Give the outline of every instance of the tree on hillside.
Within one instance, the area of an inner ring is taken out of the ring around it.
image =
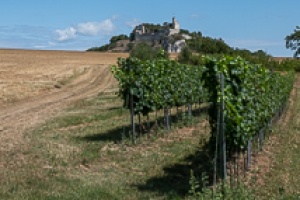
[[[201,32],[191,32],[193,33],[189,33],[189,34],[192,38],[186,41],[189,48],[191,50],[194,52],[196,52],[204,54],[230,54],[232,50],[232,49],[229,45],[225,43],[225,41],[220,38],[218,39],[212,38],[207,36],[203,36]]]
[[[196,52],[200,52],[201,51],[202,41],[202,33],[200,32],[193,32],[189,34],[192,38],[186,41],[188,46],[190,49],[191,50]]]
[[[115,43],[120,40],[126,40],[130,38],[128,36],[124,34],[119,34],[121,35],[111,37],[110,41],[111,45],[113,43]]]
[[[225,43],[221,38],[217,39],[213,39],[213,38],[206,36],[208,37],[202,37],[202,41],[201,50],[200,52],[206,54],[229,54],[231,51],[232,50],[230,46]]]
[[[187,64],[191,64],[190,63],[192,59],[192,52],[188,46],[186,46],[186,48],[185,46],[179,54],[178,57],[178,62]]]
[[[148,43],[140,42],[142,43],[137,43],[132,49],[130,52],[130,57],[135,57],[140,59],[141,60],[152,60],[156,58],[159,54],[160,50],[159,48],[155,48],[151,47]],[[167,58],[168,56],[169,55],[165,52],[164,56]]]
[[[113,36],[111,37],[110,42],[109,44],[106,44],[99,47],[93,47],[88,49],[87,51],[107,51],[113,49],[117,46],[117,42],[121,40],[129,40],[129,37],[128,36],[124,34],[119,34],[121,35]]]
[[[293,50],[295,51],[294,56],[294,57],[298,57],[299,54],[300,56],[300,26],[296,26],[296,28],[292,34],[286,36],[285,41],[286,39],[286,48],[289,49]]]

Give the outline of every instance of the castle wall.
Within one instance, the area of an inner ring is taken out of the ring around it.
[[[181,31],[178,29],[170,29],[169,31],[169,35],[172,35],[177,34]]]
[[[143,24],[140,25],[136,27],[134,31],[135,37],[135,41],[138,42],[142,42],[151,43],[156,45],[159,44],[164,48],[170,52],[180,52],[183,47],[184,45],[185,47],[185,40],[181,40],[174,44],[170,44],[168,40],[168,37],[172,35],[177,34],[180,32],[179,24],[177,20],[173,18],[171,23],[169,24],[165,22],[164,25],[165,27],[161,29],[157,32],[148,32],[145,28]]]
[[[141,42],[148,42],[159,41],[163,39],[163,37],[157,34],[153,34],[149,33],[150,34],[145,34],[139,35],[141,34],[136,34],[135,39],[136,41]]]

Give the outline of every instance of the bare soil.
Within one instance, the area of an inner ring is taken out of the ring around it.
[[[126,53],[106,53],[84,52],[46,51],[16,50],[0,50],[0,155],[4,155],[15,153],[16,148],[20,148],[26,141],[24,134],[25,130],[35,127],[51,117],[54,116],[74,102],[79,100],[97,95],[97,93],[115,90],[117,82],[113,77],[110,71],[110,65],[116,63],[118,57],[127,57]],[[0,156],[0,166],[2,160]]]

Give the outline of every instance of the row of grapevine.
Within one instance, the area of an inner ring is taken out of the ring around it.
[[[225,102],[224,119],[226,134],[226,139],[227,147],[237,147],[244,149],[248,141],[264,127],[268,124],[275,113],[287,100],[292,88],[294,80],[294,72],[292,71],[282,74],[270,71],[266,68],[259,65],[251,64],[239,57],[235,58],[225,56],[218,59],[210,57],[207,57],[205,62],[206,70],[203,74],[204,83],[210,94],[210,101],[213,102],[212,112],[210,112],[213,134],[215,133],[215,128],[214,123],[216,123],[217,117],[215,111],[217,105],[221,100]],[[222,93],[221,89],[221,84],[218,78],[218,74],[223,74],[224,78],[224,89]]]
[[[134,114],[141,113],[144,115],[156,110],[197,103],[205,98],[208,90],[209,96],[209,101],[213,103],[210,110],[212,133],[214,134],[217,117],[216,115],[217,105],[221,98],[226,104],[224,109],[226,128],[226,134],[228,146],[238,146],[244,148],[248,140],[270,121],[276,110],[287,100],[293,84],[294,78],[294,72],[289,72],[285,74],[281,74],[269,71],[268,69],[259,65],[251,64],[239,57],[235,58],[226,56],[219,58],[204,56],[203,59],[204,66],[198,66],[186,65],[163,58],[159,58],[155,60],[142,61],[136,58],[118,59],[118,66],[112,66],[112,72],[119,82],[119,94],[123,98],[125,107],[129,108],[129,95],[133,99]],[[222,95],[220,82],[218,78],[218,74],[223,74],[225,78],[225,87]]]
[[[205,100],[210,101],[209,113],[210,119],[211,133],[210,146],[215,153],[214,160],[214,183],[216,183],[217,171],[217,163],[219,163],[219,176],[225,180],[227,172],[227,161],[231,162],[230,158],[234,158],[234,167],[241,151],[247,150],[247,169],[251,164],[251,143],[256,140],[258,133],[260,143],[262,143],[263,133],[263,129],[268,126],[274,116],[283,106],[287,101],[293,86],[295,74],[294,71],[281,73],[273,72],[266,68],[260,65],[250,63],[239,57],[227,57],[229,56],[218,57],[202,56],[202,62],[203,66],[198,66],[186,65],[163,58],[159,58],[155,60],[142,61],[136,58],[118,59],[118,66],[113,66],[112,71],[114,75],[119,82],[119,95],[123,98],[125,107],[131,109],[131,119],[133,136],[135,139],[134,114],[140,114],[147,115],[151,112],[164,109],[166,122],[168,122],[168,109],[177,106],[190,105]]]
[[[123,98],[125,107],[129,108],[129,96],[133,96],[134,109],[135,113],[141,113],[146,116],[150,112],[157,110],[170,108],[176,106],[180,106],[197,103],[203,99],[205,95],[201,79],[204,68],[205,67],[180,64],[176,61],[172,61],[167,59],[161,58],[154,60],[141,61],[138,58],[131,58],[121,59],[118,60],[118,66],[113,66],[112,71],[115,77],[119,82],[119,95]]]

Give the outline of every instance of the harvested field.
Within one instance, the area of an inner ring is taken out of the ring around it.
[[[76,101],[94,96],[101,92],[114,91],[117,85],[117,81],[112,77],[109,65],[116,63],[118,57],[126,57],[128,54],[106,53],[76,52],[52,51],[9,50],[0,50],[0,131],[1,135],[0,140],[0,154],[2,155],[16,151],[25,142],[23,132],[27,129],[31,128],[43,122]]]
[[[51,51],[41,51],[19,50],[0,50],[0,108],[5,103],[15,102],[30,97],[36,96],[50,92],[56,89],[60,88],[72,79],[74,79],[94,68],[106,66],[116,63],[116,58],[127,56],[127,54],[107,53],[79,52]]]

